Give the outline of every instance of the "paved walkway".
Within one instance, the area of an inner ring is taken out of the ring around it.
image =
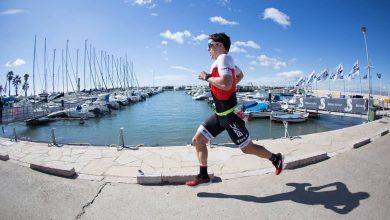
[[[77,172],[77,178],[108,182],[140,183],[147,184],[157,184],[167,182],[174,183],[181,182],[197,174],[198,168],[194,146],[147,147],[141,147],[137,150],[124,149],[122,150],[112,147],[84,146],[74,146],[66,145],[59,147],[46,145],[48,144],[23,141],[16,142],[0,137],[0,159],[38,170],[62,176],[72,176]],[[317,162],[368,143],[373,138],[381,137],[389,132],[390,126],[390,117],[384,117],[382,119],[352,127],[326,132],[301,136],[293,139],[274,139],[255,141],[257,143],[263,145],[272,152],[284,152],[286,156],[287,168],[294,168]],[[214,146],[209,149],[209,166],[212,173],[223,179],[228,179],[246,176],[258,175],[264,173],[273,172],[274,168],[268,160],[261,159],[251,155],[245,155],[231,144]]]

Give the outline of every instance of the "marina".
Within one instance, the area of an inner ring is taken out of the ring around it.
[[[80,1],[14,1],[2,1],[0,12],[1,39],[0,72],[0,207],[1,219],[203,219],[387,219],[390,213],[385,204],[390,204],[388,147],[390,140],[390,101],[389,54],[390,48],[389,1],[323,1],[256,1],[174,1],[170,0]]]
[[[164,146],[181,146],[191,144],[191,139],[201,122],[214,112],[207,101],[201,101],[193,100],[191,96],[182,91],[165,91],[149,98],[144,101],[133,105],[124,106],[119,110],[115,110],[103,117],[95,118],[90,118],[80,123],[80,120],[54,120],[50,123],[39,126],[30,127],[23,121],[5,124],[3,124],[3,136],[8,137],[12,136],[14,127],[19,138],[29,140],[41,142],[51,142],[51,133],[53,128],[55,132],[57,143],[68,143],[107,146],[119,143],[119,134],[120,128],[123,128],[124,138],[125,145]],[[325,114],[315,118],[310,118],[306,121],[302,123],[296,123],[289,125],[289,135],[296,136],[327,131],[348,127],[360,124],[366,121],[366,116],[356,117],[346,117],[342,115],[329,115]],[[247,122],[247,127],[251,135],[252,139],[271,139],[284,137],[285,131],[282,123],[275,123],[266,118],[257,118]],[[231,142],[226,132],[224,132],[211,142],[214,144]]]

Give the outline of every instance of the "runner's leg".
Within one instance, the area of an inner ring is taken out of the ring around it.
[[[208,152],[207,146],[206,145],[208,141],[208,140],[202,133],[198,131],[193,138],[192,141],[195,146],[196,150],[197,157],[199,162],[200,166],[207,166]]]
[[[268,159],[271,157],[272,153],[269,151],[263,146],[255,144],[251,141],[250,141],[248,145],[242,148],[241,147],[242,152],[246,154],[250,154],[255,155],[262,158]]]
[[[224,130],[220,125],[216,116],[217,115],[212,115],[204,122],[200,125],[195,135],[192,140],[196,148],[196,152],[197,156],[200,166],[200,170],[195,180],[187,181],[185,184],[189,186],[196,186],[200,184],[210,182],[210,178],[208,174],[207,167],[208,150],[206,145],[208,141],[215,137]]]
[[[275,173],[277,176],[282,172],[283,168],[284,157],[282,153],[274,154],[267,150],[264,146],[258,145],[253,143],[249,136],[249,133],[245,126],[245,122],[242,119],[238,118],[236,114],[232,113],[226,117],[222,117],[218,119],[222,122],[223,127],[225,127],[229,134],[233,142],[241,149],[243,153],[255,155],[262,158],[269,159],[276,168]]]

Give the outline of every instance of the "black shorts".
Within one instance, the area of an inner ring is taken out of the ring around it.
[[[203,122],[199,127],[198,132],[201,132],[209,141],[219,135],[222,131],[226,130],[228,133],[231,139],[237,146],[241,148],[245,147],[249,144],[250,140],[249,133],[245,126],[245,122],[240,118],[233,112],[225,116],[219,116],[215,114],[212,115]]]

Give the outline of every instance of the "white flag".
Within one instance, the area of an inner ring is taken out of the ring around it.
[[[314,80],[315,78],[316,80],[316,76],[315,71],[314,69],[312,72],[308,77],[307,85],[310,85]]]
[[[303,86],[305,84],[306,78],[307,77],[304,76],[300,77],[296,84],[296,87]]]
[[[342,64],[339,64],[336,68],[336,74],[334,78],[334,80],[341,79],[345,78],[344,77],[343,68]]]
[[[330,80],[334,80],[335,77],[337,72],[335,71],[334,71],[330,74],[329,78]]]
[[[317,81],[324,81],[328,78],[329,74],[328,69],[327,68],[323,70],[321,74],[317,77]]]
[[[348,75],[348,79],[353,79],[358,76],[359,76],[359,71],[360,67],[359,69],[358,59],[353,66],[351,71]]]

